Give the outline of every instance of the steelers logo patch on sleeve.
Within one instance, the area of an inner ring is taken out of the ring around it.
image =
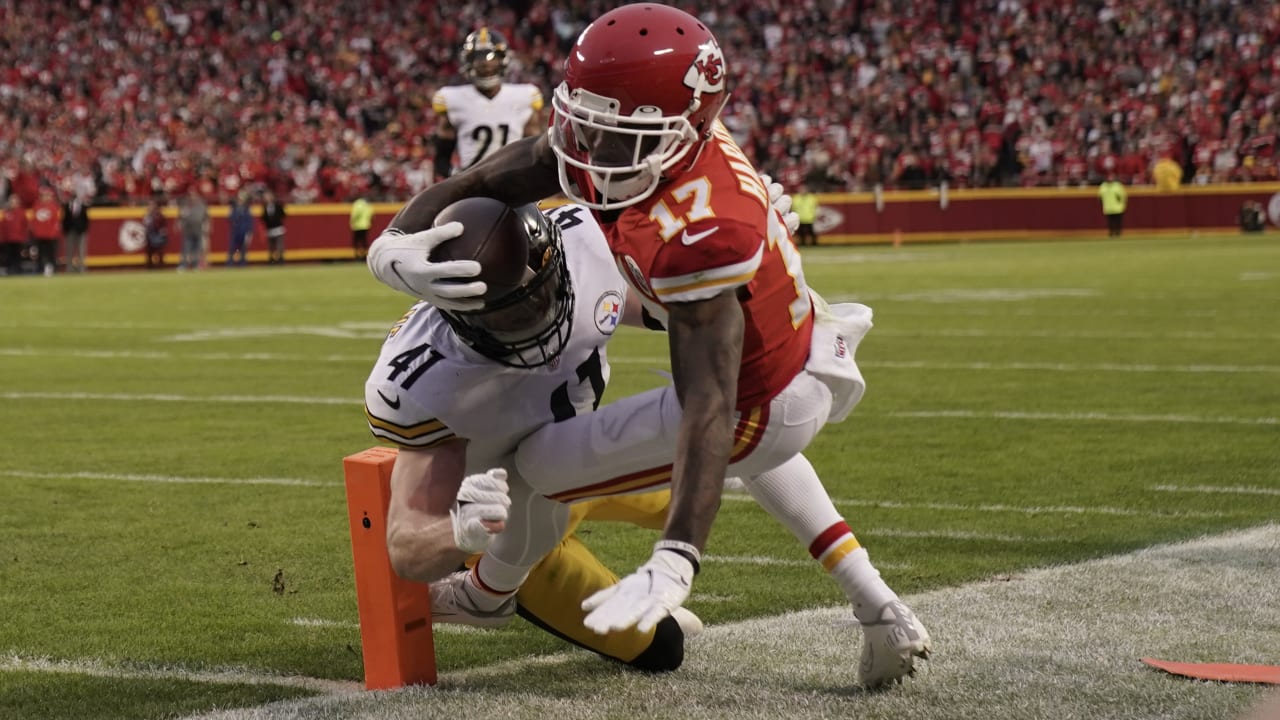
[[[596,326],[601,333],[607,336],[612,335],[619,324],[622,307],[622,296],[618,291],[609,290],[602,294],[595,305],[594,318]]]

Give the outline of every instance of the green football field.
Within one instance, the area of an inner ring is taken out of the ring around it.
[[[875,310],[875,327],[857,351],[869,392],[848,421],[828,427],[806,453],[891,586],[911,600],[935,636],[935,656],[915,682],[871,696],[851,689],[860,638],[834,584],[783,529],[742,494],[727,493],[690,603],[709,629],[689,644],[687,667],[667,677],[638,676],[547,636],[520,619],[497,631],[438,630],[439,688],[357,693],[362,671],[341,458],[375,444],[362,414],[363,382],[388,327],[409,304],[353,264],[174,273],[101,272],[80,276],[0,278],[0,718],[302,718],[493,717],[1234,718],[1261,696],[1259,686],[1184,681],[1143,668],[1138,657],[1178,652],[1181,661],[1280,665],[1280,238],[1271,236],[806,249],[805,277],[828,300],[865,302]],[[665,383],[665,337],[625,328],[611,345],[613,376],[606,401]],[[652,532],[598,523],[585,528],[586,542],[621,575],[647,558]]]

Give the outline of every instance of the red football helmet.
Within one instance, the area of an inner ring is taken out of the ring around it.
[[[727,69],[722,51],[711,32],[698,19],[678,9],[652,2],[622,6],[601,16],[582,32],[566,60],[565,79],[553,92],[553,130],[549,139],[557,158],[562,189],[574,201],[602,211],[630,206],[649,196],[665,178],[676,176],[688,168],[712,133],[715,120],[727,100]]]

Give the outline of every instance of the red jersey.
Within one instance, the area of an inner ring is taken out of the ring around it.
[[[32,208],[31,214],[30,231],[32,237],[41,240],[61,239],[62,233],[62,206],[55,200],[49,200],[41,199],[36,202]]]
[[[746,321],[736,406],[741,410],[762,406],[783,390],[803,368],[808,357],[813,320],[812,303],[803,276],[799,254],[778,213],[771,206],[759,175],[722,125],[717,122],[715,133],[691,168],[681,176],[663,183],[651,197],[622,211],[613,222],[601,222],[617,264],[651,315],[666,324],[666,303],[706,300],[730,288],[746,288],[739,296]]]
[[[0,242],[19,243],[25,243],[29,238],[29,224],[26,212],[22,207],[15,208],[6,208],[0,209]]]

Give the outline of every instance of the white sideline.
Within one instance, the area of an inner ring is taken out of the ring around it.
[[[1069,720],[1235,717],[1263,693],[1257,686],[1186,681],[1149,669],[1137,662],[1143,655],[1179,660],[1274,664],[1280,640],[1280,587],[1273,581],[1280,555],[1280,525],[1271,525],[1074,565],[1044,569],[909,597],[908,601],[932,629],[935,654],[915,681],[889,692],[869,695],[849,689],[857,654],[857,634],[846,608],[821,609],[710,627],[691,644],[684,667],[676,674],[656,677],[624,672],[581,651],[511,661],[465,671],[443,672],[437,688],[308,698],[195,716],[203,720],[413,720],[424,717],[590,718],[798,718],[858,717],[862,720],[899,720],[906,718]]]

